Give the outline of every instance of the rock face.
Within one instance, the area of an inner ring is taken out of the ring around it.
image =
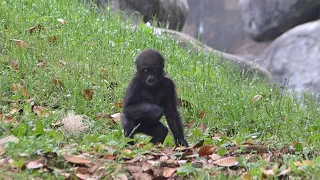
[[[316,94],[320,92],[320,20],[300,25],[290,30],[279,37],[266,49],[262,56],[265,64],[271,72],[273,80],[281,84],[283,84],[286,78],[290,78],[289,83],[289,87],[298,91],[307,89],[311,92]]]
[[[108,4],[108,1],[110,2],[111,6],[114,10],[120,10],[125,12],[129,16],[133,15],[133,19],[137,21],[137,20],[141,19],[145,22],[152,21],[155,16],[157,23],[160,27],[166,27],[168,21],[169,23],[168,28],[176,30],[182,30],[188,14],[189,9],[187,1],[188,0],[93,0],[98,6],[106,8]],[[91,0],[87,0],[88,4]]]
[[[253,41],[245,31],[244,28],[244,24],[241,17],[241,11],[239,3],[239,0],[188,0],[189,7],[190,7],[187,19],[182,32],[191,35],[193,38],[198,39],[202,42],[214,48],[214,49],[228,53],[240,55],[245,56],[256,56],[262,52],[266,47],[269,43],[264,42],[260,43]]]
[[[273,39],[285,32],[294,26],[320,18],[319,8],[320,8],[320,0],[240,0],[240,4],[242,12],[242,16],[245,24],[245,29],[248,34],[254,39],[258,41],[262,41],[269,40]]]

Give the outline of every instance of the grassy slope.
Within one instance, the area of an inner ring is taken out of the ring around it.
[[[181,109],[182,117],[186,123],[194,120],[198,123],[205,123],[208,128],[202,135],[197,128],[187,130],[189,141],[193,144],[205,138],[207,143],[215,143],[210,138],[210,134],[224,132],[241,142],[251,138],[251,134],[258,135],[258,139],[274,147],[279,147],[292,142],[299,142],[303,144],[305,149],[319,149],[320,131],[319,105],[310,100],[305,100],[308,107],[298,103],[296,98],[273,85],[265,84],[260,78],[249,79],[235,71],[231,64],[219,64],[219,57],[212,58],[200,53],[194,53],[180,47],[175,39],[168,37],[155,35],[152,29],[142,26],[135,29],[130,28],[129,23],[110,12],[105,13],[105,18],[83,6],[75,0],[58,1],[32,0],[5,0],[0,2],[0,40],[4,50],[0,55],[0,113],[6,114],[14,107],[7,102],[20,99],[25,100],[31,98],[38,105],[50,107],[58,107],[52,116],[39,118],[30,112],[31,104],[24,101],[17,106],[24,109],[24,113],[14,117],[18,123],[5,123],[0,121],[1,127],[0,136],[5,136],[13,134],[20,138],[21,143],[7,147],[7,153],[18,159],[17,154],[24,152],[31,153],[40,148],[50,151],[54,150],[59,139],[45,133],[37,138],[32,130],[36,119],[40,119],[47,133],[52,131],[50,124],[58,120],[66,112],[71,111],[89,116],[92,120],[97,113],[104,112],[109,114],[117,112],[112,103],[121,101],[126,87],[134,71],[134,59],[140,51],[146,48],[156,48],[162,52],[166,60],[166,70],[176,83],[179,96],[192,104],[193,110]],[[63,142],[79,144],[78,148],[87,149],[91,144],[100,143],[118,145],[120,149],[125,144],[119,125],[111,125],[103,121],[94,121],[90,125],[90,129],[84,137],[65,138]],[[11,86],[15,83],[23,85],[29,94],[27,98],[20,93],[14,94]],[[94,90],[94,95],[92,101],[87,101],[82,94],[84,88],[90,88]],[[29,43],[31,48],[18,48],[12,39],[20,39]],[[43,27],[39,32],[29,33],[27,29],[38,24]],[[14,71],[10,64],[10,58],[19,63],[18,71]],[[249,102],[254,95],[263,95],[259,102]],[[63,83],[62,88],[57,88],[51,80],[56,79]],[[56,18],[64,18],[67,22],[66,26],[59,23]],[[47,62],[44,69],[36,65],[43,60]],[[172,146],[171,136],[167,138],[166,145]],[[198,114],[202,111],[206,112],[204,118],[199,118]],[[49,42],[51,36],[56,36],[56,42]],[[297,155],[298,160],[303,156]]]

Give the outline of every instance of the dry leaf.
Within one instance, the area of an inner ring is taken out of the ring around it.
[[[162,173],[165,178],[168,178],[172,176],[177,170],[176,168],[172,168],[164,167],[163,173]]]
[[[38,106],[33,106],[33,110],[32,108],[33,112],[37,115],[35,116],[42,117],[46,117],[50,115],[51,113],[46,107]]]
[[[191,122],[190,120],[187,124],[187,126],[190,130],[192,128],[195,123],[195,121],[193,119]]]
[[[290,168],[286,169],[285,169],[280,172],[277,176],[283,176],[288,174],[292,171],[291,170]]]
[[[89,173],[89,169],[86,167],[79,167],[77,171],[77,172],[81,174],[85,174]]]
[[[114,122],[119,124],[121,119],[121,113],[117,113],[110,115],[112,117],[112,119]]]
[[[270,169],[268,170],[264,170],[262,171],[265,176],[274,176],[275,172],[274,173],[274,169]]]
[[[38,32],[42,29],[43,29],[41,25],[39,24],[36,25],[28,29],[28,32],[32,34],[33,32],[38,31]]]
[[[314,163],[312,161],[308,160],[303,160],[305,161],[300,162],[302,161],[298,161],[294,162],[295,167],[296,166],[307,165],[313,165]]]
[[[46,62],[39,62],[37,65],[37,67],[44,68],[46,66]]]
[[[113,106],[117,108],[122,108],[123,106],[123,102],[120,101],[120,102],[113,103]]]
[[[33,161],[29,162],[26,166],[27,169],[38,169],[43,167],[43,164],[38,160]]]
[[[205,156],[212,155],[214,151],[214,147],[211,145],[206,145],[204,146],[203,146],[199,149],[198,153],[200,157],[203,156]]]
[[[89,168],[89,173],[93,174],[101,165],[101,163],[96,163]]]
[[[2,158],[2,160],[0,157],[0,168],[8,166],[9,164],[8,160],[6,158]]]
[[[219,166],[226,167],[236,166],[238,163],[238,161],[236,157],[225,157],[227,158],[223,158],[213,162],[213,164],[215,164]]]
[[[204,140],[201,140],[201,141],[197,143],[197,144],[192,147],[194,148],[201,148],[199,147],[203,146],[204,142]]]
[[[3,148],[0,144],[0,156],[4,155],[5,153],[5,151],[4,146]]]
[[[93,162],[84,157],[79,155],[78,156],[64,155],[63,154],[64,159],[69,162],[79,164],[89,164]]]
[[[245,172],[241,177],[242,180],[252,180],[252,178],[248,172]]]
[[[25,42],[22,40],[13,39],[13,40],[18,47],[23,48],[28,48],[26,49],[30,48],[30,47],[29,43]]]
[[[114,177],[112,178],[115,180],[128,180],[127,176],[124,174],[118,174]]]
[[[131,174],[135,173],[142,172],[142,170],[140,166],[127,166],[126,168]]]
[[[57,37],[56,36],[52,36],[49,38],[49,42],[56,42],[57,41]]]
[[[76,176],[81,179],[86,180],[91,178],[91,175],[89,174],[83,174],[77,173]],[[72,179],[72,178],[71,177],[71,179]]]
[[[200,123],[197,128],[201,131],[199,132],[204,132],[204,131],[206,128],[206,126],[202,123]]]
[[[19,64],[16,60],[12,59],[11,58],[9,64],[10,62],[10,67],[15,70],[18,70],[19,68]]]
[[[142,171],[144,172],[148,172],[148,173],[153,171],[152,168],[152,164],[151,164],[147,162],[143,162],[142,167]]]
[[[112,154],[106,154],[108,155],[104,155],[103,159],[109,160],[113,160],[117,158]]]
[[[58,21],[63,25],[67,24],[66,23],[66,20],[61,18],[58,18],[57,21]]]
[[[209,157],[214,161],[215,161],[221,158],[221,156],[217,154],[213,154]]]
[[[256,95],[249,101],[251,102],[255,102],[259,101],[262,97],[261,95]]]
[[[205,112],[203,111],[201,111],[198,116],[200,118],[204,118],[205,114]]]
[[[150,174],[146,173],[136,173],[132,174],[132,175],[135,180],[152,180],[153,178]]]
[[[93,96],[94,93],[92,89],[84,89],[83,92],[84,95],[87,100],[92,100]]]
[[[54,79],[50,80],[52,81],[52,83],[56,86],[54,87],[61,88],[63,84],[62,83],[59,79]]]
[[[20,92],[23,96],[27,97],[28,96],[28,92],[27,91],[22,85],[14,83],[11,88],[14,93],[16,93]]]

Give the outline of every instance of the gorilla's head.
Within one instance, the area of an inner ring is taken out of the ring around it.
[[[164,69],[163,71],[164,65],[164,59],[161,54],[157,51],[152,49],[149,49],[142,51],[138,56],[135,61],[137,70],[136,74],[140,81],[141,82],[147,87],[156,87],[159,82],[163,79],[164,75]]]

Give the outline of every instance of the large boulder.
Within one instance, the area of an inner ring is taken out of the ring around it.
[[[282,35],[272,42],[272,43],[265,51],[262,56],[265,64],[271,72],[273,80],[281,84],[285,83],[285,79],[289,78],[289,87],[298,91],[307,89],[311,92],[316,94],[320,92],[320,20],[315,21],[307,23],[296,27],[290,30]]]
[[[97,5],[105,9],[108,5],[109,1],[113,10],[119,11],[118,10],[125,12],[128,16],[133,18],[134,21],[142,20],[146,23],[147,22],[151,22],[154,18],[160,27],[167,27],[167,22],[169,29],[179,30],[181,31],[183,27],[187,17],[189,9],[188,5],[187,0],[93,0]],[[91,0],[87,0],[87,3],[91,2]]]
[[[318,19],[320,15],[319,12],[320,4],[320,0],[240,0],[240,4],[246,32],[254,39],[258,41],[262,41],[269,40],[273,39],[295,26],[303,23]]]

